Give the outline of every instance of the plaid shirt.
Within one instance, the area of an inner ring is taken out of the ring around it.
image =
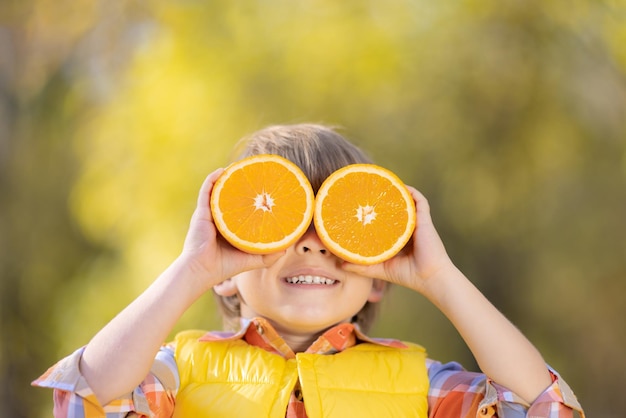
[[[551,370],[553,382],[530,406],[514,393],[492,381],[482,374],[466,371],[457,363],[453,362],[444,364],[428,359],[427,366],[430,384],[428,397],[429,417],[434,418],[498,417],[503,418],[523,417],[570,418],[584,418],[584,414],[573,392],[555,371]],[[179,380],[173,345],[165,345],[158,353],[148,376],[133,392],[104,406],[100,405],[78,369],[83,347],[57,363],[35,381],[32,385],[54,389],[54,416],[71,418],[118,417],[172,417]],[[238,333],[216,332],[208,333],[200,339],[207,341],[242,339],[248,343],[285,357],[294,358],[295,354],[268,322],[259,317],[245,322]],[[400,341],[367,337],[351,324],[340,324],[327,331],[307,349],[306,353],[329,354],[340,352],[362,341],[394,347],[404,347]],[[286,418],[307,418],[299,387],[295,386],[286,413]]]

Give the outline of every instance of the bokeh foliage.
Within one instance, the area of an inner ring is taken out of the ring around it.
[[[153,280],[179,252],[199,186],[208,172],[229,162],[232,147],[240,137],[268,124],[311,121],[337,125],[380,164],[390,168],[429,197],[435,221],[456,263],[529,337],[574,388],[590,416],[618,417],[626,410],[625,400],[619,393],[626,371],[623,358],[626,279],[626,14],[624,1],[562,1],[438,2],[393,0],[387,2],[276,0],[266,2],[192,1],[104,2],[31,0],[3,2],[0,6],[0,234],[1,389],[0,417],[50,416],[50,392],[28,388],[28,383],[57,359],[81,345]],[[398,287],[392,290],[374,334],[424,343],[433,358],[458,360],[473,369],[471,356],[447,320],[419,296]],[[177,328],[220,326],[209,295],[186,314]]]

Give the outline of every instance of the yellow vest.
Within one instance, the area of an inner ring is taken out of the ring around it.
[[[401,349],[368,343],[362,343],[336,354],[328,355],[298,353],[295,359],[288,359],[248,344],[244,340],[200,342],[203,331],[186,331],[176,336],[176,357],[180,378],[180,388],[177,394],[174,418],[266,417],[284,418],[291,393],[299,378],[308,418],[337,417],[428,417],[427,395],[429,384],[425,363],[426,353],[422,347],[410,344],[407,349]]]

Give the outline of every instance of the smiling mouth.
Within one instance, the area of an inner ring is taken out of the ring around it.
[[[309,285],[307,284],[316,285],[333,285],[338,281],[331,279],[327,278],[318,276],[306,275],[301,275],[299,276],[289,277],[285,279],[286,282],[292,284],[302,284]]]

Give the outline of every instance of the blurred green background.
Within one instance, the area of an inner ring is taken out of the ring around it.
[[[200,184],[208,172],[228,162],[232,146],[242,136],[269,124],[309,121],[340,125],[344,134],[430,199],[434,219],[454,260],[469,277],[539,348],[546,358],[572,386],[590,417],[624,417],[626,286],[626,1],[617,1],[385,1],[166,1],[2,0],[0,12],[0,417],[51,417],[51,392],[28,386],[47,367],[80,346],[138,294],[176,257],[181,247]],[[458,360],[471,369],[477,367],[459,337],[443,316],[419,295],[395,287],[384,304],[382,318],[372,334],[421,342],[436,360]],[[184,317],[176,329],[220,327],[211,296],[204,297]]]

